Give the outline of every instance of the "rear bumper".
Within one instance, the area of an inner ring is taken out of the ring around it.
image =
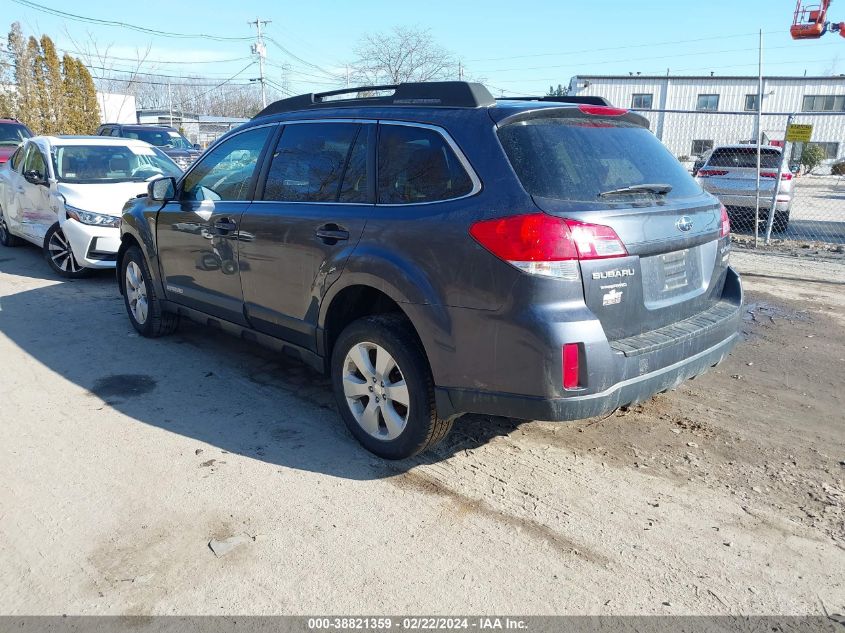
[[[494,318],[489,326],[476,314],[471,327],[460,323],[461,315],[453,312],[453,321],[471,340],[473,362],[471,369],[454,362],[446,368],[439,366],[437,354],[430,354],[435,375],[438,413],[445,417],[469,413],[507,416],[521,419],[572,420],[601,415],[618,407],[642,401],[657,393],[676,387],[684,381],[699,375],[723,360],[737,342],[742,316],[742,287],[740,277],[728,266],[716,302],[706,309],[683,320],[625,339],[609,340],[597,319],[590,313],[573,307],[557,315],[556,319],[532,319],[526,322],[529,327],[505,329],[501,321]],[[573,341],[582,341],[582,389],[568,390],[562,388],[561,345]],[[438,379],[451,370],[455,378],[448,382]],[[582,319],[588,313],[592,319]]]
[[[539,398],[510,394],[458,389],[438,389],[436,394],[438,411],[447,416],[443,411],[470,412],[529,420],[569,421],[588,418],[608,413],[619,407],[643,401],[656,394],[676,387],[686,380],[698,376],[719,363],[727,356],[737,342],[739,334],[735,333],[723,341],[697,354],[674,364],[619,383],[602,392],[588,395],[563,398]]]
[[[746,209],[751,212],[755,209],[757,200],[755,195],[739,195],[715,194],[722,204],[728,207],[729,211],[734,208]],[[777,211],[786,211],[790,208],[791,202],[791,196],[788,194],[779,194],[775,207]],[[772,196],[771,191],[761,195],[759,202],[759,208],[766,211],[771,208]]]

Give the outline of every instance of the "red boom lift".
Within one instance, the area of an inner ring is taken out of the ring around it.
[[[819,3],[812,4],[797,0],[793,24],[790,30],[792,38],[797,40],[806,39],[817,39],[829,32],[835,32],[845,38],[845,23],[832,23],[827,21],[827,13],[833,0],[823,0]]]

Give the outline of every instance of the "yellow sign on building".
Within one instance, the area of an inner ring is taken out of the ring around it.
[[[810,142],[812,136],[813,126],[808,124],[790,124],[787,129],[786,136],[786,142]]]

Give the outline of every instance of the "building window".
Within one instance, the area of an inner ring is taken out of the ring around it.
[[[745,111],[758,111],[758,94],[747,94],[745,98]]]
[[[653,93],[636,93],[632,95],[632,102],[631,109],[652,109],[653,101]]]
[[[804,97],[802,110],[806,112],[832,112],[834,111],[838,112],[845,111],[845,95],[808,95]]]
[[[717,111],[719,106],[719,94],[699,94],[698,96],[696,110],[703,111]]]
[[[701,156],[707,152],[713,149],[714,145],[714,140],[693,140],[692,145],[692,150],[691,154],[694,156]]]
[[[826,159],[837,159],[839,152],[839,142],[813,142],[809,145],[821,147],[824,150]]]

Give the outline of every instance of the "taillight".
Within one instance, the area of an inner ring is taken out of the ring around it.
[[[697,177],[703,177],[721,176],[729,174],[727,170],[702,169],[697,172]]]
[[[610,117],[622,116],[628,113],[628,110],[620,108],[616,108],[607,106],[593,105],[582,104],[577,107],[582,113],[594,116],[612,116]]]
[[[730,222],[726,207],[723,204],[721,207],[721,217],[720,238],[727,237],[730,233]]]
[[[576,389],[580,386],[579,379],[579,344],[575,343],[564,344],[562,351],[562,372],[563,376],[562,380],[564,389],[570,390]]]
[[[761,172],[761,178],[766,178],[777,179],[777,172]],[[781,181],[787,181],[792,180],[793,176],[792,172],[782,172],[781,175]]]
[[[501,259],[527,273],[575,280],[579,279],[577,260],[600,259],[626,256],[627,252],[622,242],[612,228],[559,218],[543,213],[536,213],[479,221],[471,226],[470,233],[483,247]]]

